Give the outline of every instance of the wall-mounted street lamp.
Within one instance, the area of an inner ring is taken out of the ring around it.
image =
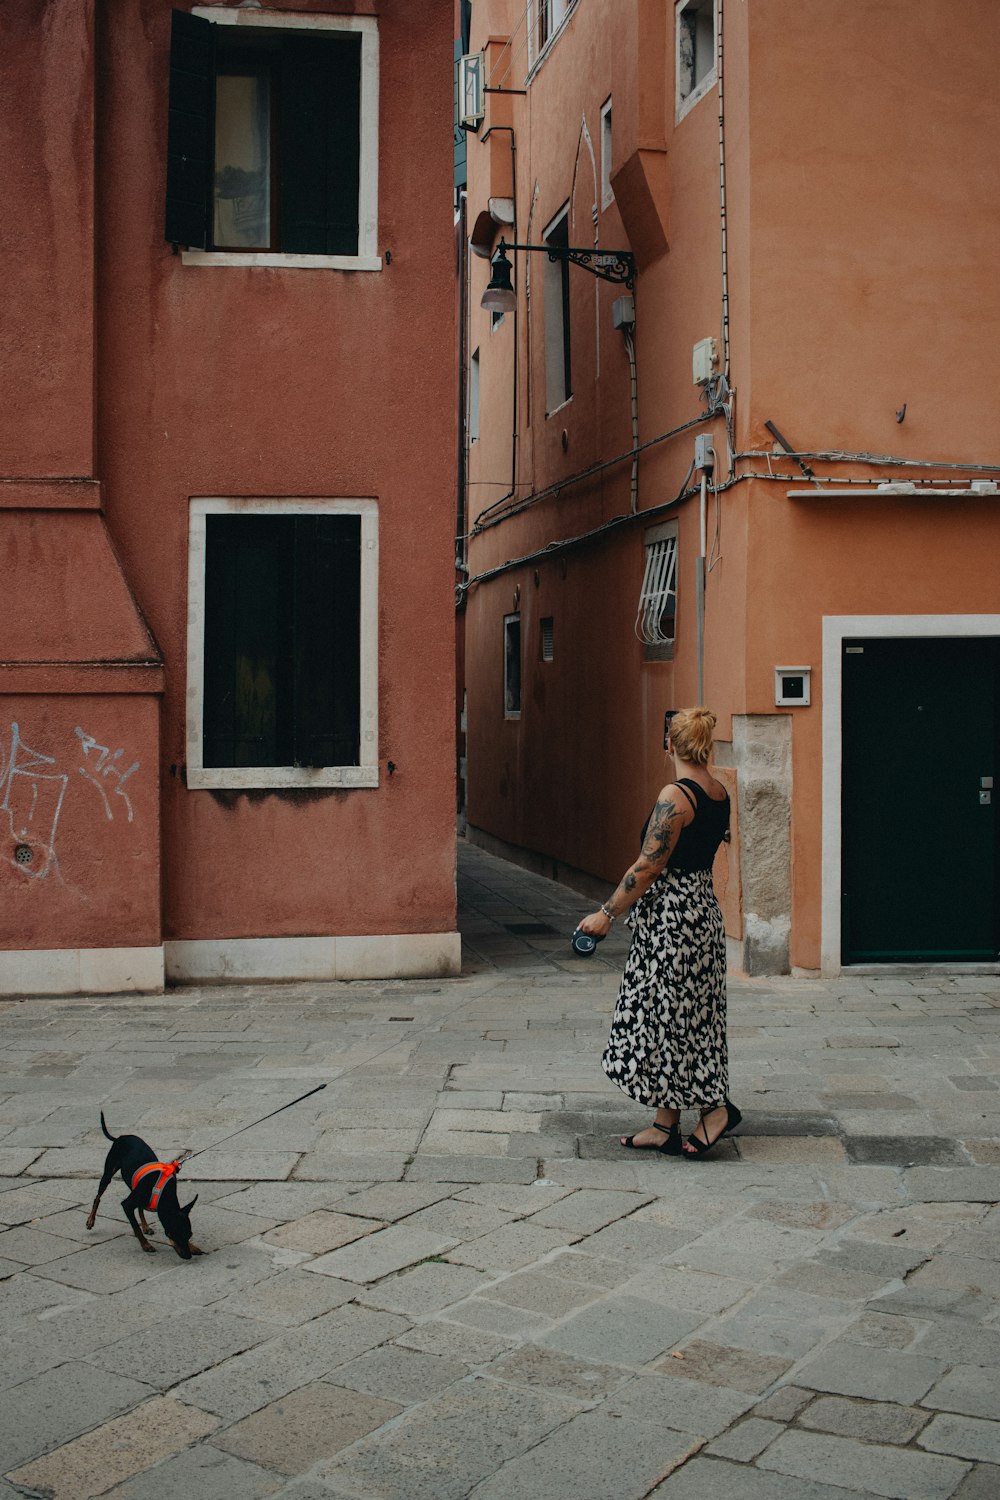
[[[516,296],[512,285],[511,266],[507,250],[545,253],[551,262],[568,262],[587,270],[597,277],[633,289],[636,270],[634,256],[630,251],[609,251],[561,246],[507,244],[502,237],[492,262],[492,276],[481,301],[482,309],[500,312],[512,311],[516,305]]]

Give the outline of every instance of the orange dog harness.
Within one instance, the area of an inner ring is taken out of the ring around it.
[[[153,1188],[149,1203],[150,1209],[156,1210],[163,1190],[170,1178],[176,1175],[181,1162],[175,1161],[170,1163],[151,1162],[143,1166],[134,1174],[131,1185],[133,1192],[137,1189],[140,1181],[151,1173],[159,1174]]]

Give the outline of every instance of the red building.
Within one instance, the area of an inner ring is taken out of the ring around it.
[[[173,8],[165,0],[12,0],[4,7],[0,133],[8,189],[2,235],[7,284],[0,314],[0,529],[6,601],[0,659],[0,992],[62,992],[157,988],[167,980],[373,977],[455,972],[453,506],[455,483],[451,81],[453,6],[445,0],[351,0]]]

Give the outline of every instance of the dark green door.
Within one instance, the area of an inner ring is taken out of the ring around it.
[[[1000,643],[996,638],[878,638],[843,642],[842,934],[844,963],[995,960],[998,951],[997,822],[998,718]]]

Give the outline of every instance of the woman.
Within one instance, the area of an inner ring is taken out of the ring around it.
[[[675,762],[678,779],[661,790],[643,835],[641,853],[609,900],[580,924],[582,930],[603,938],[615,919],[634,907],[627,920],[634,930],[607,1048],[601,1061],[605,1072],[628,1096],[657,1109],[652,1125],[620,1141],[623,1146],[691,1157],[703,1156],[740,1123],[741,1113],[728,1099],[724,924],[712,884],[711,865],[729,824],[730,804],[725,788],[707,769],[716,717],[701,706],[678,711],[670,720],[667,747]],[[701,1117],[693,1133],[683,1142],[678,1121],[684,1107],[698,1107]]]

